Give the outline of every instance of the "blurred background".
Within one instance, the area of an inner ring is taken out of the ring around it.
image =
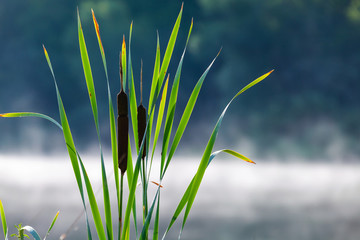
[[[194,26],[183,66],[176,117],[178,121],[194,86],[201,75],[222,47],[221,53],[207,76],[178,152],[182,156],[197,156],[201,154],[219,115],[228,102],[244,85],[272,69],[276,69],[267,79],[238,98],[231,106],[224,120],[216,145],[216,150],[226,147],[240,152],[257,162],[266,163],[262,170],[242,174],[253,180],[263,178],[248,194],[255,212],[250,211],[247,220],[242,219],[241,231],[230,224],[232,218],[225,217],[224,233],[233,228],[233,234],[221,239],[235,239],[240,235],[255,239],[356,239],[360,218],[352,209],[358,207],[360,180],[355,173],[359,170],[360,144],[360,0],[219,0],[184,1],[184,11],[179,33],[169,71],[172,81],[183,50],[192,16],[194,20]],[[136,88],[139,93],[140,60],[144,60],[144,101],[146,105],[154,63],[157,31],[159,32],[162,57],[182,1],[114,1],[40,1],[2,1],[0,5],[0,112],[29,111],[44,113],[59,120],[54,86],[42,49],[42,43],[46,46],[52,62],[77,147],[83,152],[98,154],[97,139],[82,69],[77,37],[76,7],[79,9],[95,82],[103,141],[106,149],[110,150],[106,82],[91,16],[91,8],[95,10],[106,55],[113,98],[119,90],[118,58],[123,34],[128,44],[129,26],[133,20],[132,56]],[[2,164],[9,163],[8,156],[16,153],[22,156],[52,154],[64,154],[65,147],[61,133],[53,124],[41,119],[0,119],[0,152]],[[1,199],[9,197],[9,191],[17,188],[10,179],[16,178],[4,166],[0,172]],[[265,200],[270,196],[277,196],[290,204],[271,206]],[[217,183],[228,180],[231,188],[239,187],[228,175],[215,173],[210,176],[223,176]],[[310,200],[301,198],[311,188]],[[340,220],[344,223],[339,229],[334,227]],[[242,201],[243,210],[252,208]],[[274,164],[284,163],[280,168],[272,168]],[[263,213],[270,218],[256,218]],[[286,224],[288,233],[280,232]],[[304,209],[314,215],[304,215]],[[327,214],[334,211],[330,221]],[[240,200],[233,201],[234,207]],[[315,221],[321,224],[314,227]]]
[[[194,16],[194,28],[184,63],[180,87],[180,105],[177,112],[179,116],[196,82],[221,47],[222,51],[206,80],[187,131],[181,149],[200,150],[193,145],[205,144],[220,113],[232,96],[247,83],[271,69],[276,69],[269,79],[239,98],[229,111],[218,142],[259,157],[287,159],[297,157],[309,159],[333,159],[354,160],[360,156],[359,139],[360,69],[360,0],[335,0],[327,1],[316,0],[296,1],[228,0],[220,1],[198,0],[185,2],[183,19],[169,72],[173,78],[184,46],[191,20]],[[162,55],[181,5],[179,1],[96,1],[34,1],[2,1],[0,9],[0,28],[2,52],[0,59],[0,112],[23,111],[36,111],[58,118],[55,90],[42,50],[42,43],[47,47],[75,136],[79,145],[86,148],[96,136],[90,110],[77,41],[76,7],[79,7],[92,66],[101,114],[100,119],[105,126],[107,122],[106,84],[90,10],[94,9],[97,17],[106,54],[113,96],[119,91],[118,59],[123,33],[128,40],[129,24],[134,20],[132,50],[135,81],[139,90],[140,59],[144,60],[144,89],[148,89],[152,75],[156,43],[156,30],[160,36]],[[56,128],[45,121],[28,119],[1,119],[0,151],[4,152],[22,149],[41,151],[56,151],[58,144],[48,141],[49,137],[62,144],[61,136]],[[143,92],[146,105],[148,90]]]

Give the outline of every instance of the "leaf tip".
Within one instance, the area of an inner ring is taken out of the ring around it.
[[[223,47],[221,46],[219,51],[216,56],[216,59],[220,54],[221,52]]]

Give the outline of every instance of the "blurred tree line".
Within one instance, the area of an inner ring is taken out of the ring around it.
[[[263,83],[242,96],[231,108],[220,138],[219,146],[226,144],[241,152],[266,157],[286,158],[290,156],[313,158],[355,158],[360,156],[359,140],[360,100],[360,0],[218,0],[185,1],[183,19],[170,70],[172,78],[182,52],[192,16],[194,19],[194,27],[183,69],[180,92],[181,103],[178,109],[178,118],[195,83],[217,52],[223,47],[221,54],[208,76],[183,143],[189,149],[204,145],[215,122],[225,104],[242,86],[275,67],[275,72]],[[144,59],[144,88],[148,89],[152,73],[156,42],[156,30],[160,34],[162,55],[174,22],[181,5],[181,1],[120,1],[116,0],[98,1],[43,1],[39,0],[23,1],[2,1],[0,8],[0,41],[1,45],[0,68],[0,112],[19,111],[33,111],[45,113],[58,119],[55,91],[42,51],[41,44],[45,44],[49,52],[75,136],[85,147],[92,144],[86,139],[95,135],[78,48],[76,14],[76,8],[79,8],[92,65],[105,138],[107,134],[107,104],[105,79],[89,9],[93,8],[98,20],[107,58],[113,96],[119,90],[118,59],[123,33],[127,40],[130,23],[134,21],[132,48],[134,75],[138,81],[140,59]],[[26,145],[39,150],[47,150],[62,142],[61,135],[48,123],[38,120],[2,120],[0,124],[0,150],[6,151],[20,145]]]

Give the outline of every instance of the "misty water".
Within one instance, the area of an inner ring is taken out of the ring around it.
[[[183,233],[182,239],[209,239],[292,240],[317,240],[321,239],[332,240],[357,240],[360,236],[360,164],[294,162],[290,163],[271,162],[259,159],[255,165],[231,159],[222,159],[218,157],[208,168]],[[14,224],[32,225],[43,236],[55,214],[60,209],[60,215],[48,239],[59,239],[60,235],[68,231],[66,239],[86,239],[84,216],[72,226],[77,217],[82,214],[82,205],[68,156],[43,156],[29,157],[24,155],[18,156],[2,155],[0,159],[0,197],[5,208],[10,233],[14,233]],[[190,159],[185,157],[174,159],[162,183],[163,187],[161,194],[161,217],[160,236],[163,232],[194,173],[199,162],[199,158]],[[100,162],[93,156],[83,156],[95,192],[100,189]],[[177,239],[181,222],[181,217],[171,230],[166,239]],[[115,212],[114,177],[109,178],[112,200]],[[151,197],[157,186],[150,184],[149,188]],[[154,173],[149,180],[158,181],[158,173]],[[106,171],[112,176],[112,166],[108,163]],[[101,199],[101,190],[97,199]],[[155,163],[154,170],[158,169]],[[140,200],[139,194],[136,201]]]

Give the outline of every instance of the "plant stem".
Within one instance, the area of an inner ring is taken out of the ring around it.
[[[122,207],[123,203],[122,205],[123,195],[123,182],[124,174],[121,174],[120,187],[120,200],[119,217],[119,227],[118,236],[118,240],[120,240],[122,228]]]

